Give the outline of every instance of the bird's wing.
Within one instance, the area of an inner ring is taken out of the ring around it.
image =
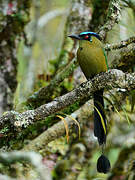
[[[107,70],[109,70],[108,62],[105,50],[106,49],[102,48],[104,54],[107,67]]]

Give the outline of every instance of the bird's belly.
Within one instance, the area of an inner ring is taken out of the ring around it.
[[[95,75],[100,73],[101,72],[107,71],[106,70],[105,57],[103,56],[99,57],[97,52],[93,53],[95,52],[90,53],[90,51],[88,55],[88,52],[80,52],[77,56],[78,61],[81,68],[83,72],[87,79],[90,78],[94,77]]]

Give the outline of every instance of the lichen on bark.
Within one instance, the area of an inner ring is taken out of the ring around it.
[[[10,110],[13,108],[13,96],[15,92],[17,85],[17,67],[18,63],[17,58],[17,46],[20,40],[24,35],[24,29],[25,25],[29,22],[29,12],[31,1],[31,0],[16,1],[16,0],[11,1],[7,0],[1,0],[0,3],[0,80],[1,78],[0,85],[0,89],[4,89],[3,93],[1,94],[0,101],[0,112],[2,113],[3,111]]]

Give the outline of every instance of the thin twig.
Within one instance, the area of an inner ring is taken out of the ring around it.
[[[119,43],[111,44],[106,44],[105,46],[105,50],[108,51],[113,50],[120,49],[124,47],[127,47],[129,44],[134,43],[135,43],[135,36],[133,36],[125,40],[120,41]]]

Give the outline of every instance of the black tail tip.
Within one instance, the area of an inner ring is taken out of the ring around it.
[[[105,174],[109,172],[111,168],[111,165],[109,160],[106,156],[102,155],[101,155],[98,160],[97,163],[97,171],[101,173],[104,173]]]
[[[103,137],[98,137],[98,141],[99,145],[103,145],[106,144],[106,135],[103,135]]]

